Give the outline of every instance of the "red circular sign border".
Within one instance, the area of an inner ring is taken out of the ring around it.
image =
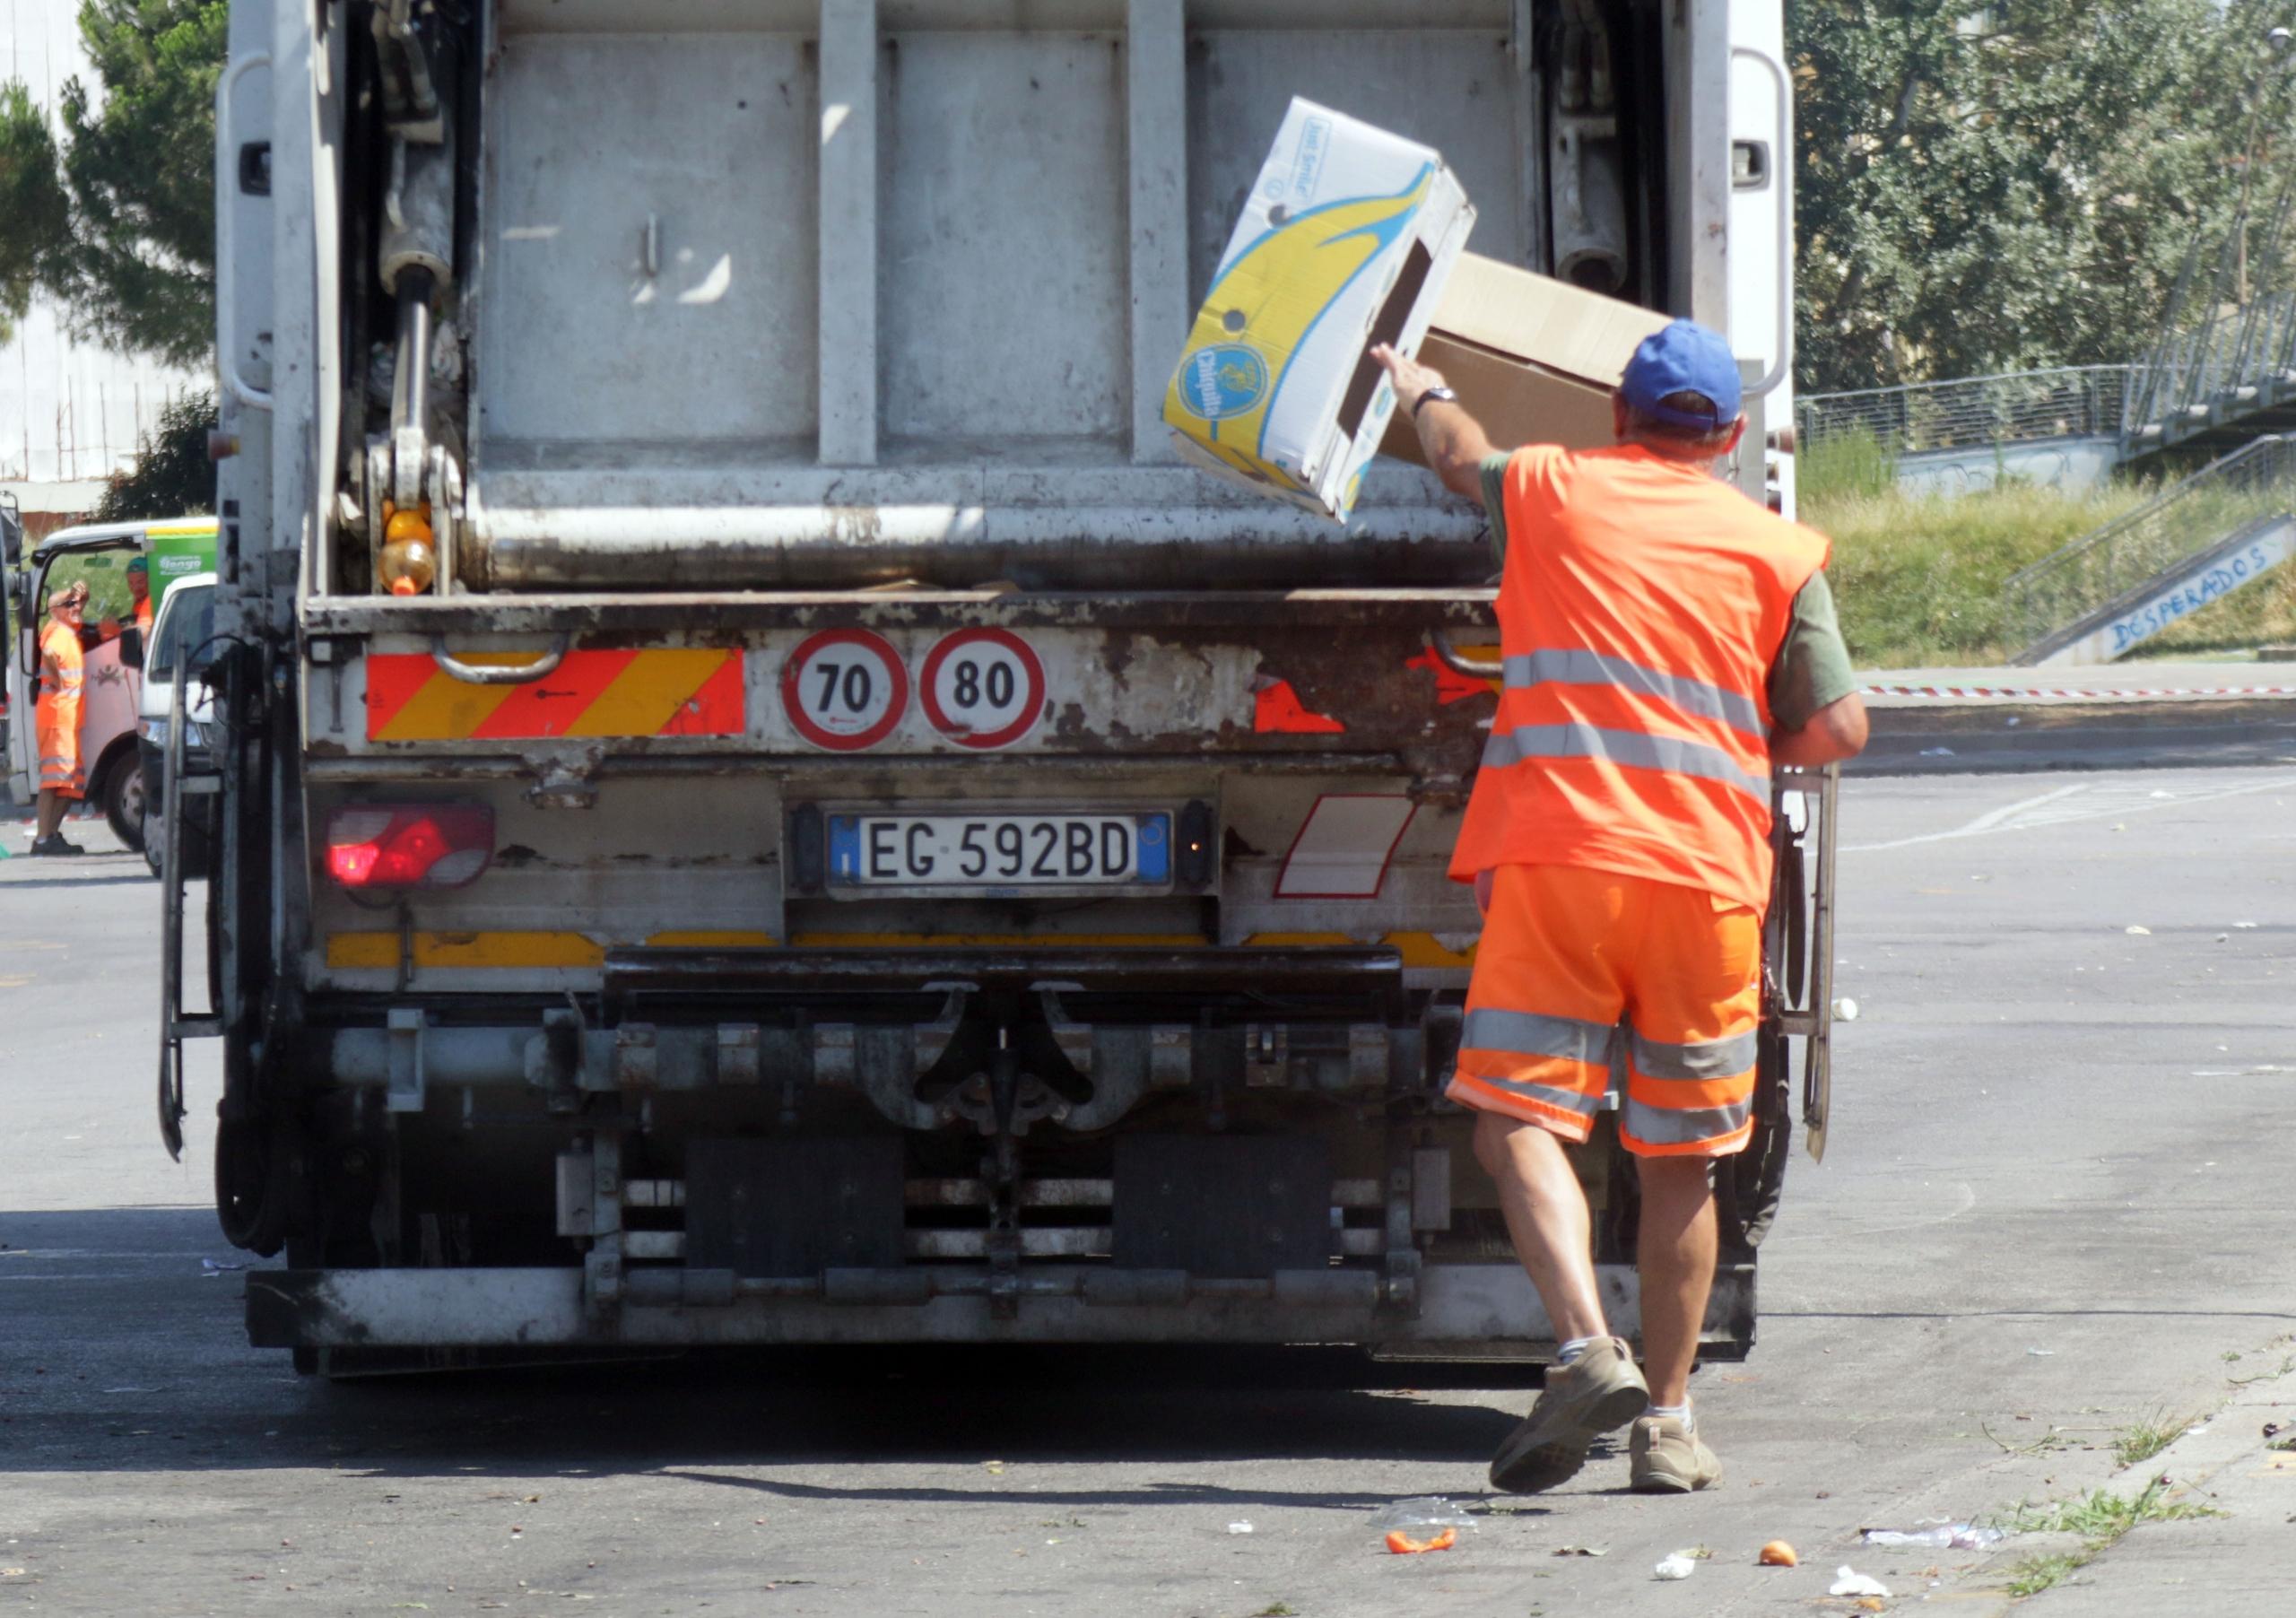
[[[799,644],[785,662],[780,678],[782,704],[786,715],[803,739],[828,752],[856,752],[868,749],[887,738],[898,726],[908,707],[909,678],[904,662],[891,643],[876,632],[854,627],[818,631]],[[821,726],[806,715],[802,700],[801,670],[816,652],[836,645],[857,645],[873,649],[891,672],[893,694],[884,716],[865,731],[842,737]]]
[[[1021,739],[1040,723],[1047,697],[1047,682],[1042,661],[1025,639],[1013,631],[998,627],[975,626],[955,631],[941,639],[927,655],[918,676],[918,696],[928,722],[938,734],[961,746],[978,751],[998,750]],[[949,655],[962,646],[983,642],[996,644],[1016,654],[1033,685],[1033,698],[1024,708],[1022,718],[1000,730],[983,734],[961,733],[939,705],[934,690],[940,667]]]

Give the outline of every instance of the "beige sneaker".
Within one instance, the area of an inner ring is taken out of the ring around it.
[[[1613,1337],[1595,1339],[1574,1363],[1548,1371],[1544,1387],[1527,1416],[1503,1441],[1489,1469],[1492,1487],[1509,1492],[1536,1492],[1565,1481],[1581,1468],[1594,1437],[1630,1422],[1648,1406],[1648,1388],[1625,1341]]]
[[[1630,1440],[1630,1485],[1634,1492],[1648,1493],[1686,1492],[1708,1488],[1720,1482],[1723,1470],[1717,1457],[1678,1417],[1646,1417],[1634,1422]]]

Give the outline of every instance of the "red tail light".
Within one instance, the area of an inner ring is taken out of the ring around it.
[[[347,888],[459,887],[475,880],[491,862],[494,832],[492,811],[484,805],[461,804],[355,805],[335,809],[328,816],[326,860],[328,877]]]

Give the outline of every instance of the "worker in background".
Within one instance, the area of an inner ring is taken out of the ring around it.
[[[1616,444],[1585,453],[1535,445],[1501,455],[1433,370],[1375,348],[1438,475],[1485,509],[1503,570],[1498,601],[1505,681],[1449,874],[1474,885],[1485,918],[1449,1099],[1476,1111],[1475,1155],[1495,1179],[1509,1237],[1553,1324],[1561,1361],[1490,1467],[1495,1488],[1535,1492],[1572,1477],[1598,1434],[1630,1423],[1630,1483],[1640,1492],[1691,1492],[1718,1482],[1722,1467],[1698,1431],[1687,1388],[1718,1258],[1711,1167],[1749,1140],[1761,1001],[1761,922],[1770,887],[1771,766],[1823,766],[1860,752],[1867,726],[1824,575],[1827,540],[1763,509],[1711,474],[1744,433],[1738,367],[1719,335],[1678,320],[1639,345],[1612,398]],[[1630,1031],[1620,1135],[1639,1170],[1640,1318],[1646,1375],[1605,1323],[1593,1261],[1589,1207],[1563,1145],[1587,1140],[1606,1093],[1622,1018]]]
[[[52,592],[48,604],[49,621],[39,637],[39,673],[36,712],[36,735],[39,755],[39,787],[36,806],[36,837],[29,850],[32,856],[77,856],[84,849],[63,838],[59,828],[70,805],[84,796],[84,780],[79,749],[83,670],[82,620],[89,589],[83,580]]]
[[[131,599],[134,626],[148,636],[153,618],[153,608],[150,595],[148,572],[149,558],[140,554],[129,560],[126,570],[126,582]]]

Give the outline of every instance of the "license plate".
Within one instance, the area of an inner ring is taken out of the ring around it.
[[[1161,887],[1170,881],[1170,817],[1167,813],[831,814],[828,819],[831,884],[848,887],[1004,889],[1032,887]]]

